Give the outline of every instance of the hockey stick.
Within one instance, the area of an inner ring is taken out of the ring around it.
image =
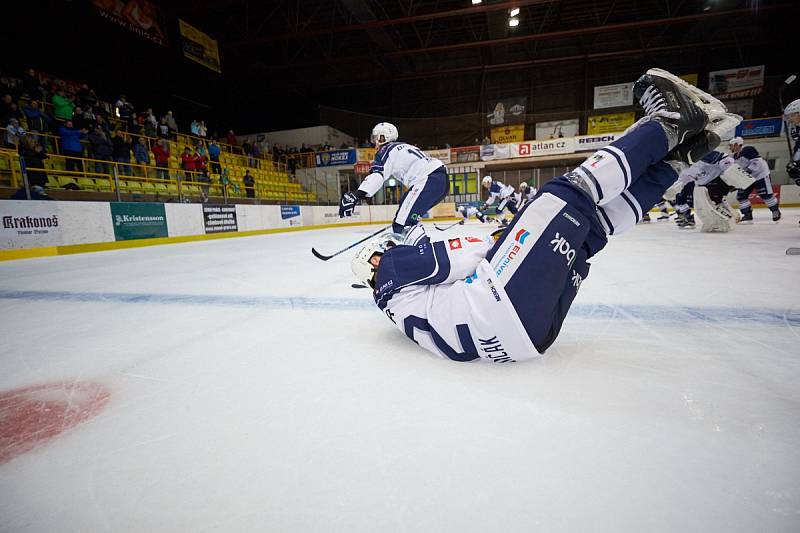
[[[783,114],[785,107],[783,101],[783,94],[785,89],[798,78],[796,75],[792,74],[784,81],[779,91],[779,103]],[[787,144],[789,151],[789,157],[791,162],[793,153],[789,132],[789,125],[784,116],[782,118],[784,125],[784,133],[786,138]]]
[[[441,231],[445,231],[457,225],[462,225],[466,222],[463,219],[459,221],[444,227],[439,227],[438,225],[434,224],[435,229]]]
[[[371,238],[376,236],[384,232],[392,226],[390,225],[384,227],[372,234],[358,241],[353,243],[345,248],[334,253],[330,255],[325,255],[320,253],[312,247],[312,254],[316,257],[321,260],[326,261],[366,241]]]
[[[786,250],[786,255],[800,255],[800,248],[796,247],[791,247]]]

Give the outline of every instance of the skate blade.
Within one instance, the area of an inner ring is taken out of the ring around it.
[[[648,75],[660,77],[671,81],[686,91],[688,96],[704,111],[709,114],[714,113],[722,113],[727,112],[727,107],[719,100],[709,94],[690,84],[684,80],[674,75],[669,72],[659,68],[652,68],[647,71]]]

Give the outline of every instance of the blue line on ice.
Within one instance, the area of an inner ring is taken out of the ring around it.
[[[104,303],[123,304],[147,304],[231,307],[254,307],[267,310],[277,309],[324,310],[348,310],[359,311],[376,309],[366,290],[363,298],[324,298],[304,297],[201,295],[181,294],[127,293],[13,290],[0,290],[0,299],[58,302]],[[592,319],[605,320],[614,316],[645,321],[668,322],[701,322],[710,323],[735,321],[766,325],[800,325],[800,309],[670,306],[642,305],[607,305],[577,304],[572,307],[569,315]]]

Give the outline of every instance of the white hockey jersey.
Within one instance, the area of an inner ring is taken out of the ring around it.
[[[439,357],[459,361],[515,362],[540,357],[511,303],[497,282],[492,266],[484,258],[494,244],[492,238],[462,237],[441,241],[430,241],[420,224],[406,236],[405,246],[387,252],[381,260],[374,295],[376,304],[399,329],[416,343]]]
[[[739,166],[756,180],[769,178],[770,172],[767,162],[762,158],[756,149],[750,146],[745,146],[734,158]]]
[[[497,199],[504,200],[510,197],[514,194],[515,190],[513,186],[506,185],[499,181],[493,181],[489,189],[489,197],[486,202],[487,206],[493,205]]]
[[[393,177],[409,188],[419,183],[424,182],[431,173],[444,165],[440,160],[428,156],[415,146],[400,142],[390,142],[381,146],[378,150],[369,172],[358,188],[370,197],[380,190],[385,180]]]
[[[677,180],[683,185],[685,185],[694,180],[698,186],[704,186],[718,177],[729,167],[736,163],[733,157],[717,151],[712,151],[701,160],[695,163],[681,172]]]

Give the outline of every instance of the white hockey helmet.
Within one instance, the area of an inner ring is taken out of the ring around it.
[[[741,148],[744,144],[743,138],[739,136],[735,136],[729,140],[729,148],[730,148],[732,152],[737,152],[737,151],[736,147],[738,146],[740,150]]]
[[[484,187],[488,189],[490,187],[493,180],[492,177],[487,175],[482,178],[482,184]]]
[[[784,119],[791,124],[800,124],[800,99],[796,99],[787,105],[784,111]]]
[[[524,181],[520,183],[519,187],[519,191],[522,192],[523,192],[528,189],[529,185],[527,182]]]
[[[397,127],[389,122],[382,122],[373,127],[371,138],[372,142],[380,145],[397,140],[399,135]]]
[[[370,287],[374,288],[374,275],[376,270],[374,266],[369,262],[375,254],[382,255],[389,248],[402,242],[402,235],[392,233],[379,236],[369,242],[357,252],[351,261],[351,269],[358,281]]]

